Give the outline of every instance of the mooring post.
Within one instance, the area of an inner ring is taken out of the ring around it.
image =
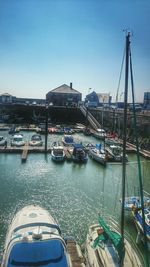
[[[47,143],[48,129],[48,107],[46,104],[45,109],[45,153],[47,153]]]

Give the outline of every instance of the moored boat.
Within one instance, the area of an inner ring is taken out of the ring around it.
[[[124,203],[124,207],[125,211],[132,211],[134,205],[136,208],[141,208],[141,198],[138,196],[132,196],[130,197],[125,197]],[[146,206],[150,205],[150,197],[148,197],[144,196],[143,201],[144,199],[144,205]]]
[[[115,221],[111,218],[107,224],[103,217],[99,217],[99,224],[95,224],[90,226],[85,245],[86,251],[87,266],[90,267],[97,267],[101,266],[112,267],[118,267],[122,266],[127,267],[141,267],[143,266],[137,255],[137,254],[126,238],[124,239],[124,243],[119,231],[119,230],[118,226]]]
[[[60,228],[54,219],[49,213],[48,211],[38,206],[31,205],[25,207],[18,212],[15,216],[8,230],[6,238],[3,257],[1,267],[24,266],[40,266],[67,267],[71,267],[72,263],[71,252],[69,253],[68,245],[62,237]],[[78,263],[80,259],[78,255]],[[83,259],[82,257],[81,263],[82,264]],[[83,265],[77,265],[80,266],[85,266]]]
[[[100,163],[105,166],[107,161],[106,154],[104,150],[105,149],[103,149],[100,147],[102,146],[97,144],[93,149],[93,147],[89,148],[89,156],[94,160]]]
[[[32,134],[31,141],[29,141],[29,145],[32,146],[42,146],[43,143],[42,138],[40,134],[34,134],[33,136]]]
[[[72,158],[74,162],[83,163],[87,162],[88,158],[87,152],[85,150],[84,146],[81,144],[75,144],[74,143],[73,148]]]
[[[51,155],[52,159],[57,162],[61,162],[65,160],[65,152],[63,146],[62,147],[59,143],[55,142],[52,148]]]
[[[20,133],[19,135],[14,135],[11,142],[11,146],[17,146],[18,147],[26,145],[25,144],[24,140],[23,142],[23,137]]]
[[[104,129],[97,129],[97,131],[92,134],[96,137],[96,138],[101,140],[105,140],[106,136],[106,133]]]
[[[144,241],[144,235],[143,226],[142,211],[142,207],[138,208],[134,205],[132,205],[132,213],[134,220],[138,233],[138,242],[139,240]],[[146,203],[144,208],[145,222],[145,229],[147,241],[148,250],[150,251],[150,201],[147,205]]]
[[[117,162],[121,162],[123,157],[122,151],[122,147],[117,145],[113,145],[115,144],[108,146],[105,147],[105,149],[107,153],[107,155],[108,161]],[[126,154],[126,160],[128,160],[128,156]]]
[[[2,136],[0,136],[0,146],[2,146],[6,145],[7,141],[7,139]]]
[[[72,135],[64,135],[64,137],[62,139],[63,144],[66,145],[73,145],[75,143]]]

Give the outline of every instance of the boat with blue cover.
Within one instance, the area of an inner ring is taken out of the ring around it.
[[[124,209],[127,211],[132,211],[134,205],[136,208],[141,208],[141,198],[138,196],[132,196],[130,197],[125,197],[124,205]],[[146,206],[150,205],[150,197],[146,196],[145,195],[143,199],[144,201],[144,205]]]
[[[74,139],[72,135],[64,135],[64,137],[62,139],[62,143],[67,146],[68,144],[68,146],[71,145],[71,147],[74,143],[75,145]]]
[[[137,208],[137,207],[133,205],[132,208],[132,213],[134,220],[138,233],[139,240],[144,241],[144,236],[143,225],[142,212],[142,208]],[[144,212],[145,218],[145,229],[147,241],[148,250],[150,251],[150,202],[147,204],[145,204]]]
[[[73,148],[72,158],[74,162],[78,162],[79,164],[79,162],[83,163],[87,162],[88,158],[87,152],[85,150],[84,146],[81,144],[75,144],[74,143]]]
[[[32,146],[42,146],[43,143],[42,138],[40,134],[34,134],[33,136],[32,134],[31,141],[29,141],[29,145]]]
[[[3,257],[2,262],[2,267],[11,267],[24,266],[29,267],[33,266],[44,267],[72,267],[72,255],[68,252],[67,245],[65,241],[62,237],[60,228],[54,219],[49,213],[48,211],[38,206],[31,205],[25,207],[18,212],[15,216],[9,228],[6,238]],[[80,264],[77,266],[85,266]]]

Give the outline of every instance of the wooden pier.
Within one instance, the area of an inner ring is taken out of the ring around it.
[[[27,158],[28,152],[28,142],[26,142],[25,146],[23,148],[22,155],[21,160],[22,158],[22,162],[25,162]]]
[[[67,249],[71,259],[72,265],[72,267],[84,267],[85,265],[85,259],[82,254],[80,248],[76,243],[74,240],[67,240]]]

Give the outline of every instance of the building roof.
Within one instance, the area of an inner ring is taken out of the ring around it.
[[[4,93],[0,95],[1,96],[13,96],[7,93]]]
[[[50,91],[51,94],[51,92],[58,93],[62,93],[77,94],[82,94],[76,90],[65,84],[62,85]]]

